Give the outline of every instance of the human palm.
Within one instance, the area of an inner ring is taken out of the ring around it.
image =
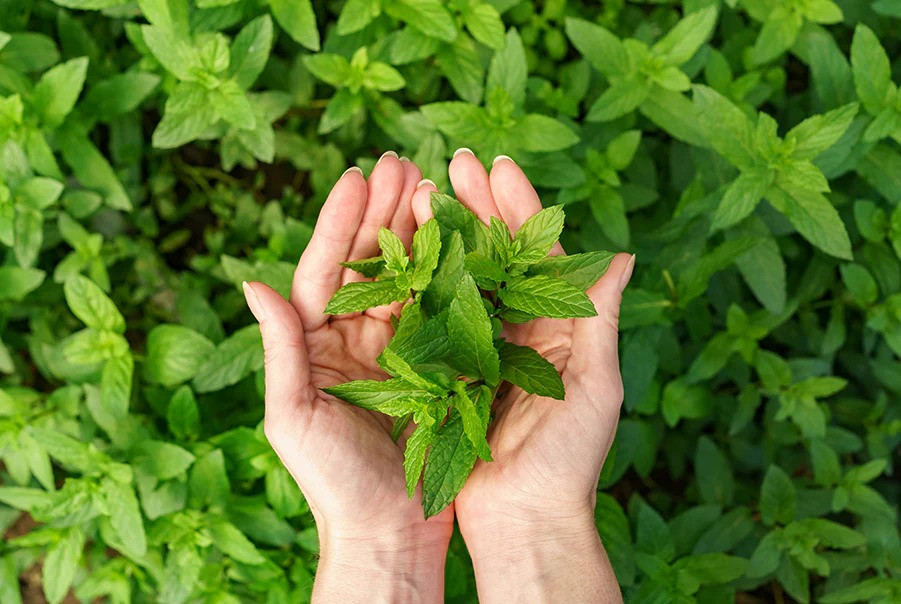
[[[412,502],[407,498],[403,469],[403,437],[398,444],[391,439],[391,418],[353,406],[322,392],[322,388],[353,380],[386,378],[375,361],[394,332],[388,320],[397,307],[387,307],[331,318],[322,313],[327,302],[340,286],[359,277],[340,266],[340,262],[376,255],[378,228],[385,226],[396,232],[409,247],[415,225],[410,201],[422,174],[414,165],[387,154],[376,166],[368,182],[357,171],[349,171],[339,180],[322,209],[313,236],[298,265],[293,282],[290,304],[266,286],[256,283],[249,288],[248,299],[255,314],[265,307],[265,315],[260,318],[267,350],[265,431],[272,445],[304,493],[318,522],[332,530],[358,536],[395,526],[396,530],[449,536],[453,515],[452,509],[425,523],[418,493]]]

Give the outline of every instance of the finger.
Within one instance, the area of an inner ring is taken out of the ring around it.
[[[434,182],[428,179],[423,179],[417,185],[416,190],[411,201],[412,208],[417,225],[420,226],[433,217],[431,205],[431,194],[438,191]]]
[[[396,210],[404,182],[404,168],[393,151],[388,151],[379,159],[368,180],[368,196],[362,219],[347,258],[353,260],[371,257],[378,254],[378,233],[380,228],[388,226]],[[357,273],[348,269],[344,273],[342,282],[359,281],[364,278]]]
[[[315,394],[312,384],[306,349],[303,325],[295,309],[279,294],[264,284],[257,282],[250,283],[244,282],[243,287],[248,306],[259,322],[265,354],[265,410],[264,427],[267,437],[275,447],[280,434],[279,430],[300,412],[309,408]]]
[[[344,270],[340,263],[347,260],[354,238],[358,230],[367,199],[367,186],[361,170],[355,167],[345,172],[333,188],[321,210],[312,237],[299,261],[292,284],[291,301],[299,316],[302,324],[307,331],[312,331],[322,326],[329,318],[322,312],[329,300],[341,284],[341,278]]]
[[[501,215],[492,196],[488,175],[481,163],[469,149],[461,148],[456,151],[448,169],[451,183],[456,197],[479,217],[483,222],[488,223],[491,215],[501,219]]]
[[[593,383],[621,383],[618,356],[618,323],[622,294],[631,277],[636,256],[622,253],[616,255],[604,276],[586,292],[594,305],[598,314],[594,317],[574,320],[571,363],[574,374],[587,378]]]
[[[542,205],[537,193],[519,166],[508,156],[501,155],[495,158],[489,178],[492,195],[503,219],[509,228],[511,232],[515,234],[528,218],[542,210]],[[558,242],[551,251],[550,255],[558,255],[563,253],[562,247]]]
[[[400,162],[403,168],[404,180],[398,203],[393,216],[390,221],[389,227],[403,242],[407,249],[411,248],[413,235],[417,227],[416,221],[413,213],[412,200],[414,194],[417,190],[418,183],[422,180],[422,174],[418,167],[412,162],[406,160]]]
[[[404,181],[397,206],[389,225],[390,230],[399,236],[406,249],[410,250],[412,246],[413,235],[416,229],[416,222],[412,207],[412,198],[422,177],[419,168],[410,161],[401,161],[404,173]],[[388,321],[391,315],[399,315],[403,305],[403,302],[396,302],[387,306],[379,307],[367,310],[365,314],[378,319]]]

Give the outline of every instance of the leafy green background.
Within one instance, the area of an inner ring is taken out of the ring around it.
[[[547,204],[566,203],[568,250],[624,249],[637,252],[637,266],[621,312],[625,410],[599,486],[597,523],[627,599],[636,602],[748,601],[893,602],[901,601],[901,546],[896,519],[900,484],[895,474],[901,430],[901,93],[901,4],[896,0],[678,0],[532,3],[513,0],[268,0],[0,0],[0,529],[0,602],[41,597],[59,603],[71,588],[80,601],[306,602],[316,562],[317,536],[307,505],[262,435],[261,339],[239,292],[242,279],[260,279],[285,292],[328,188],[350,163],[369,171],[380,152],[392,148],[418,162],[427,176],[446,188],[446,162],[457,145],[469,146],[485,161],[505,152],[523,166]],[[465,547],[456,535],[447,565],[448,601],[473,601],[475,589]]]

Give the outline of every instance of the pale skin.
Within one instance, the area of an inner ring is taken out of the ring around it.
[[[442,602],[445,558],[455,515],[473,560],[481,602],[622,602],[619,588],[593,521],[597,480],[614,435],[622,399],[622,385],[617,354],[617,319],[622,290],[631,276],[634,257],[618,253],[605,276],[588,293],[599,313],[594,319],[544,320],[505,327],[504,338],[535,348],[557,366],[566,387],[566,401],[537,397],[512,387],[495,402],[488,438],[495,462],[479,461],[455,503],[433,518],[424,521],[419,487],[412,501],[407,498],[402,465],[404,438],[396,445],[390,437],[392,419],[351,406],[322,392],[321,388],[356,379],[385,379],[375,360],[393,333],[388,319],[399,305],[333,318],[323,314],[326,303],[342,284],[360,277],[338,265],[341,261],[377,255],[377,229],[385,225],[399,235],[409,249],[415,228],[430,217],[429,194],[436,190],[413,163],[385,154],[367,180],[356,170],[347,171],[334,187],[321,212],[311,240],[298,264],[289,302],[260,282],[244,286],[250,309],[260,322],[266,354],[266,404],[264,426],[269,441],[307,498],[319,529],[321,557],[314,585],[313,602]],[[486,222],[491,215],[501,217],[514,231],[543,206],[527,178],[512,160],[499,157],[489,174],[471,152],[460,150],[448,168],[455,196]]]

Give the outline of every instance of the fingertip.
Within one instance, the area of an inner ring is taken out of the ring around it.
[[[613,257],[607,270],[597,283],[588,288],[587,295],[594,300],[595,296],[599,296],[609,293],[621,293],[620,285],[624,277],[628,280],[634,265],[634,261],[635,255],[624,252],[620,252]]]
[[[431,205],[431,194],[437,191],[437,186],[430,180],[427,179],[420,181],[412,198],[412,205],[413,213],[419,227],[433,217]]]
[[[273,325],[280,330],[286,330],[292,333],[299,329],[302,334],[302,323],[298,314],[288,301],[279,293],[264,283],[256,281],[248,282],[244,281],[242,284],[249,307],[264,331]]]

